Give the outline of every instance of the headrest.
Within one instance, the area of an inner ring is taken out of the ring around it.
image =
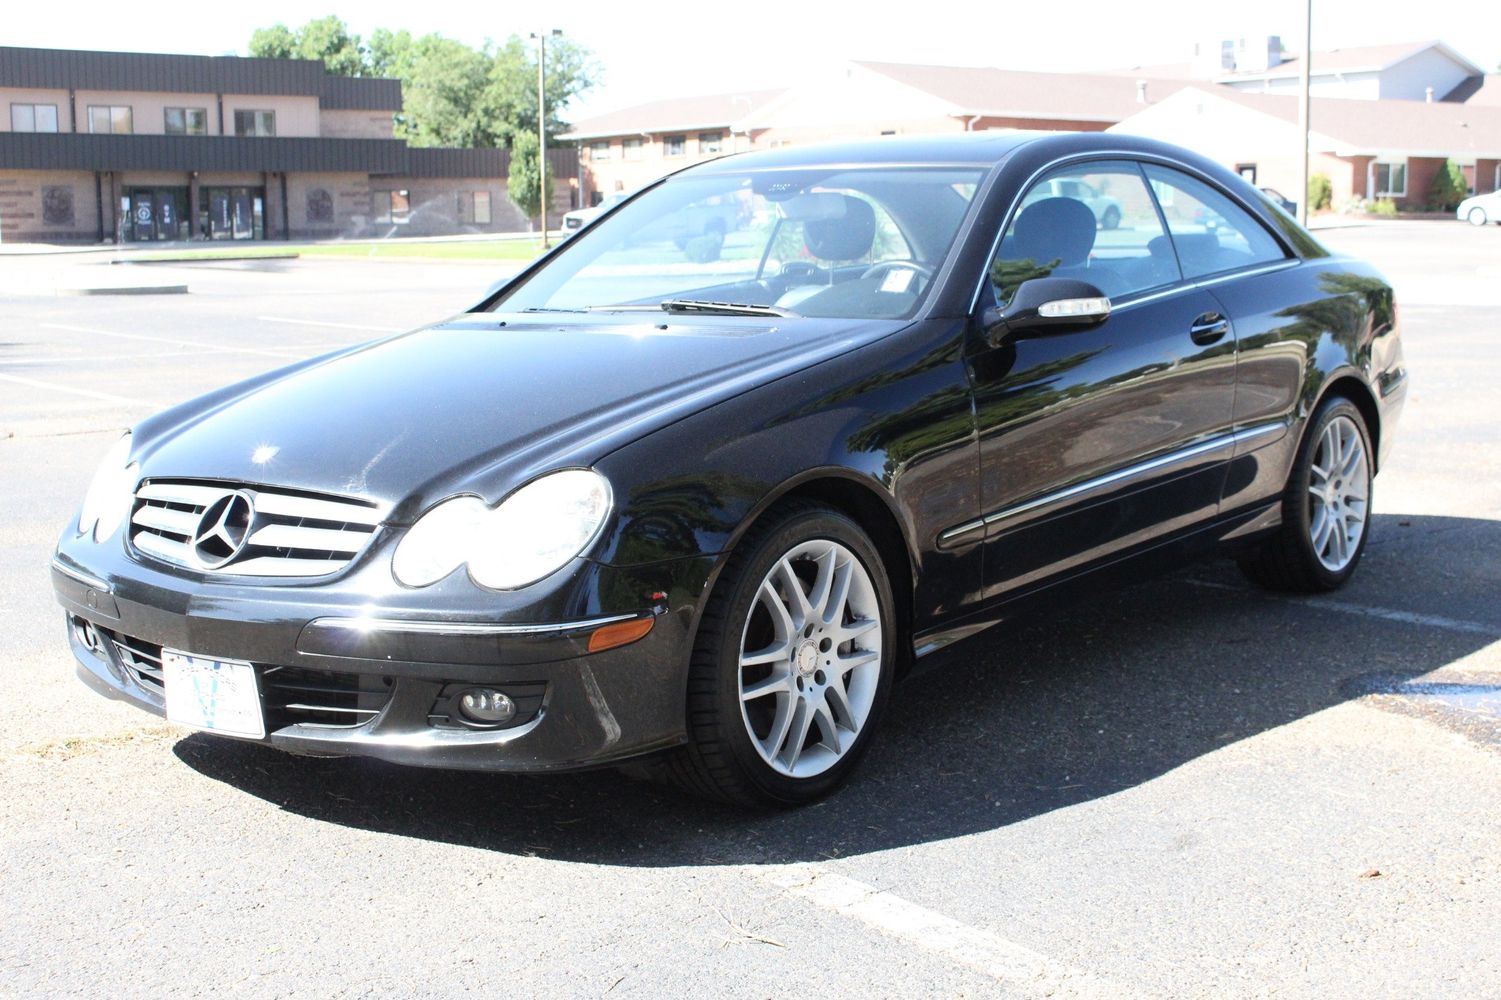
[[[853,196],[819,194],[819,198],[831,209],[818,213],[818,217],[807,219],[803,225],[806,248],[820,260],[841,261],[855,260],[867,256],[873,245],[876,226],[875,213],[870,204]]]
[[[1083,265],[1094,245],[1096,234],[1096,221],[1092,211],[1082,202],[1071,198],[1051,197],[1034,203],[1023,210],[1017,218],[1013,228],[1014,244],[1006,255],[1013,259],[1030,259],[1038,263],[1059,260],[1062,267]]]

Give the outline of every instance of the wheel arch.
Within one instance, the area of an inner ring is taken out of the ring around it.
[[[915,565],[911,546],[889,495],[852,470],[835,467],[827,467],[809,471],[785,482],[771,492],[744,518],[720,556],[706,586],[706,596],[717,587],[724,568],[741,542],[754,525],[770,514],[799,501],[816,503],[833,509],[849,517],[868,535],[882,557],[892,588],[899,633],[897,672],[898,677],[909,669],[913,660],[911,643],[915,578]],[[693,620],[692,632],[696,635],[701,625],[703,601]]]
[[[1330,398],[1337,397],[1348,399],[1360,411],[1371,439],[1371,458],[1373,475],[1379,468],[1379,460],[1381,436],[1380,412],[1375,396],[1365,382],[1350,371],[1337,375],[1329,381],[1320,393],[1313,408],[1309,413],[1310,427],[1313,414]]]

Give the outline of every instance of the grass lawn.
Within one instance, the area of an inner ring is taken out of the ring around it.
[[[131,253],[128,259],[134,261],[193,261],[235,258],[336,257],[420,258],[458,260],[530,260],[541,254],[540,240],[509,240],[489,242],[407,242],[394,241],[334,243],[291,247],[256,246],[240,248],[216,247],[211,248]]]

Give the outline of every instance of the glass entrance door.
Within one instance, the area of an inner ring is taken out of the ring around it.
[[[198,211],[199,223],[199,235],[214,240],[251,240],[264,238],[264,212],[263,189],[258,187],[200,187]]]
[[[133,241],[184,240],[189,238],[187,215],[188,188],[184,187],[130,188],[124,198],[127,221],[125,239]]]

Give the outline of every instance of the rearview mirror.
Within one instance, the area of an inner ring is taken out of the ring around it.
[[[1007,335],[1042,334],[1085,329],[1103,322],[1110,315],[1111,305],[1109,298],[1095,286],[1087,282],[1073,279],[1046,277],[1027,280],[1020,284],[1005,307],[988,310],[985,319],[987,338],[994,347]]]

